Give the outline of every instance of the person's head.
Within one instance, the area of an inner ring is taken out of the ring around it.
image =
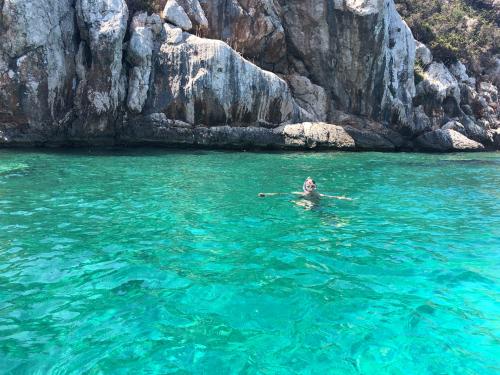
[[[303,185],[303,191],[306,193],[311,193],[315,191],[317,187],[315,182],[312,178],[308,177],[305,181]]]

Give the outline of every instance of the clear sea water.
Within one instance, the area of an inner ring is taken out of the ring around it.
[[[434,155],[365,153],[246,153],[133,149],[108,151],[43,152],[0,150],[0,374],[498,374],[500,370],[500,153]],[[354,201],[325,200],[308,210],[290,195],[258,198],[258,192],[286,192],[299,190],[305,177],[313,176],[322,192],[353,197]]]

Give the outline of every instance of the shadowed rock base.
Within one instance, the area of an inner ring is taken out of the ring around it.
[[[67,137],[67,134],[39,134],[16,132],[9,136],[8,131],[0,129],[0,147],[54,147],[77,146],[115,146],[138,145],[177,146],[242,149],[263,148],[270,149],[309,150],[368,151],[418,151],[441,152],[468,151],[482,151],[486,148],[481,144],[468,138],[453,129],[440,129],[423,134],[413,142],[406,140],[398,133],[386,128],[379,123],[347,115],[339,124],[331,124],[320,122],[308,122],[285,125],[274,128],[268,128],[260,126],[194,126],[184,121],[168,119],[164,114],[156,113],[146,116],[138,116],[124,120],[122,127],[116,127],[114,137]]]

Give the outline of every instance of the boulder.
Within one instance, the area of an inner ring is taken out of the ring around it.
[[[285,125],[274,130],[274,134],[280,134],[284,136],[284,145],[288,147],[307,148],[330,148],[340,150],[354,150],[356,146],[354,139],[341,127],[336,125],[318,122],[314,123],[308,122],[289,125]]]
[[[365,129],[360,129],[350,126],[344,126],[343,128],[353,139],[355,143],[357,149],[362,150],[392,151],[396,149],[395,145],[388,139],[381,135],[373,131]]]
[[[173,24],[177,26],[186,31],[191,30],[193,26],[191,21],[184,9],[176,0],[168,0],[166,4],[162,13],[162,16],[164,20]]]
[[[185,11],[193,25],[204,29],[208,28],[208,21],[204,12],[198,0],[177,0],[178,3]]]
[[[469,138],[485,145],[490,145],[493,141],[490,134],[489,135],[486,129],[478,125],[477,123],[467,116],[462,116],[460,120],[461,124],[465,127],[465,135]]]
[[[424,134],[416,139],[416,143],[419,148],[428,151],[446,152],[459,151],[479,151],[484,149],[483,145],[470,139],[456,131],[451,129],[439,129]]]
[[[423,65],[425,67],[426,67],[432,63],[433,59],[432,53],[426,45],[420,42],[416,41],[416,59],[420,61]]]
[[[458,61],[451,65],[449,69],[450,71],[460,84],[461,83],[466,83],[469,85],[474,87],[476,84],[476,79],[472,78],[467,74],[467,70],[464,64],[463,64],[459,61]]]
[[[176,27],[167,23],[163,25],[166,36],[166,43],[175,45],[176,44],[181,43],[184,39],[184,37],[182,29],[178,27]]]
[[[455,78],[446,67],[443,63],[433,62],[424,73],[424,78],[417,88],[418,95],[430,95],[438,103],[443,103],[444,100],[449,97],[454,98],[457,103],[460,103],[460,91],[457,80]]]
[[[349,114],[339,111],[332,111],[332,115],[333,123],[343,127],[354,139],[359,149],[379,149],[383,150],[407,148],[407,143],[401,134],[378,122],[362,117]]]
[[[498,90],[496,86],[492,83],[490,82],[484,81],[479,84],[479,94],[487,98],[488,102],[494,102],[498,101]]]

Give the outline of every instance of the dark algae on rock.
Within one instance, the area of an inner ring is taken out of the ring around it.
[[[0,1],[0,146],[45,146],[149,144],[227,147],[322,148],[356,150],[472,151],[500,148],[498,94],[499,59],[497,54],[498,12],[497,2],[437,1],[369,0],[362,2],[351,0],[320,1],[314,0],[32,0]],[[432,17],[415,17],[430,7],[436,12]],[[462,35],[468,48],[461,48],[455,35]],[[450,20],[448,25],[439,22],[443,17]],[[400,17],[399,9],[411,27]]]

